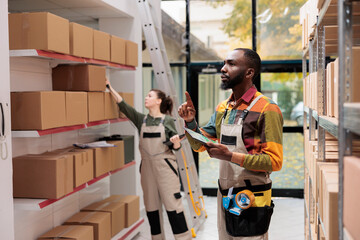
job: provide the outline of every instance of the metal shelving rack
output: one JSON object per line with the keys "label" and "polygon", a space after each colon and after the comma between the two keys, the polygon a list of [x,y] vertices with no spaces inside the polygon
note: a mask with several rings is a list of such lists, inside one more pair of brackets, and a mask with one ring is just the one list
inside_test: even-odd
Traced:
{"label": "metal shelving rack", "polygon": [[355,124],[360,120],[360,113],[358,105],[359,104],[349,103],[352,98],[351,94],[352,82],[352,57],[353,35],[353,20],[359,21],[353,18],[353,1],[349,0],[344,0],[339,2],[338,3],[338,23],[339,27],[338,30],[339,42],[338,46],[339,56],[339,129],[339,192],[338,199],[339,231],[339,239],[343,240],[345,236],[344,233],[343,212],[344,188],[344,156],[352,154],[352,147],[351,149],[353,135],[360,135],[359,126]]}
{"label": "metal shelving rack", "polygon": [[[347,231],[344,229],[343,220],[344,177],[343,171],[344,167],[344,156],[351,155],[351,146],[354,135],[360,136],[360,105],[357,103],[350,103],[351,98],[352,65],[353,25],[353,21],[358,22],[358,17],[353,15],[353,1],[349,0],[337,1],[337,15],[326,16],[327,10],[331,5],[332,0],[326,0],[323,5],[323,8],[320,10],[314,36],[310,41],[308,46],[303,52],[303,78],[307,76],[306,60],[309,58],[309,73],[318,72],[317,76],[318,96],[318,112],[310,108],[304,107],[304,130],[307,130],[307,118],[309,118],[309,140],[314,142],[317,129],[318,151],[318,161],[325,161],[325,133],[326,131],[338,139],[339,149],[339,187],[338,198],[339,234],[338,239],[343,240],[346,236]],[[338,24],[338,45],[339,67],[339,114],[338,119],[322,116],[326,114],[325,91],[326,87],[325,74],[325,26],[335,25]],[[325,231],[322,220],[317,213],[318,229]],[[309,175],[309,204],[311,204],[311,188],[312,182]],[[310,213],[311,206],[306,206],[305,202],[306,217],[310,218]],[[309,227],[310,239],[314,239],[311,233],[310,219],[309,218]]]}

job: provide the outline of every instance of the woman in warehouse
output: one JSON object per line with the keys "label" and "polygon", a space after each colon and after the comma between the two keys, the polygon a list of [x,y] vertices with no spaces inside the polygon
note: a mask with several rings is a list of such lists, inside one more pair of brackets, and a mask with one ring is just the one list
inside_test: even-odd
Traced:
{"label": "woman in warehouse", "polygon": [[[173,118],[170,116],[173,105],[172,99],[159,89],[152,89],[145,98],[145,106],[150,112],[146,115],[139,112],[125,102],[121,96],[113,89],[108,80],[106,83],[112,95],[118,104],[120,111],[126,115],[134,124],[137,128],[140,134],[139,147],[142,159],[140,167],[141,179],[141,183],[144,195],[144,202],[151,230],[152,240],[165,239],[165,235],[163,230],[162,211],[162,203],[164,204],[175,239],[191,239],[191,235],[185,219],[180,191],[180,183],[177,169],[178,169],[176,158],[172,150],[176,151],[181,148],[180,138],[176,130]],[[168,141],[172,141],[170,146],[163,144]]]}

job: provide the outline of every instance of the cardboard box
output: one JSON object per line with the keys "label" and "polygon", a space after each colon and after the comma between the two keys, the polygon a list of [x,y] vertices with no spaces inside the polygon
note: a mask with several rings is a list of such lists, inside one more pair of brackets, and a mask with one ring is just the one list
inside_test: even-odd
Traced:
{"label": "cardboard box", "polygon": [[110,34],[96,30],[94,30],[93,33],[94,41],[94,45],[93,58],[95,59],[107,61],[110,61]]}
{"label": "cardboard box", "polygon": [[338,190],[339,186],[337,181],[338,179],[338,173],[323,173],[324,185],[325,193],[324,200],[323,205],[324,203],[323,209],[324,211],[323,216],[324,214],[323,222],[325,226],[326,239],[333,240],[338,240]]}
{"label": "cardboard box", "polygon": [[[331,173],[338,174],[338,163],[324,162],[318,162],[317,165],[317,171],[316,169],[317,175],[317,181],[316,185],[318,194],[317,195],[317,202],[319,202],[319,213],[322,220],[324,218],[323,211],[324,211],[323,206],[325,192],[323,180],[323,173]],[[334,181],[336,180],[334,179],[333,179]]]}
{"label": "cardboard box", "polygon": [[104,92],[89,92],[88,95],[88,121],[90,122],[104,120],[105,118],[105,111],[104,107],[105,105],[105,101]]}
{"label": "cardboard box", "polygon": [[351,95],[351,102],[360,102],[360,95],[358,91],[359,88],[360,90],[360,78],[359,80],[360,72],[360,63],[359,65],[360,59],[360,47],[356,46],[353,46],[352,51],[352,82],[350,87]]}
{"label": "cardboard box", "polygon": [[11,92],[11,110],[12,130],[41,130],[65,126],[66,125],[65,102],[65,92],[56,91],[44,91],[40,92]]}
{"label": "cardboard box", "polygon": [[125,228],[125,203],[119,202],[108,202],[104,203],[98,202],[90,205],[82,209],[81,210],[81,211],[88,212],[106,212],[110,213],[111,217],[111,236],[114,236],[124,228]]}
{"label": "cardboard box", "polygon": [[71,22],[70,25],[70,54],[75,56],[89,58],[93,58],[94,41],[93,36],[93,29],[76,23]]}
{"label": "cardboard box", "polygon": [[59,149],[52,152],[47,153],[47,154],[54,155],[58,156],[67,155],[71,156],[73,158],[74,178],[74,188],[75,188],[93,179],[94,165],[93,158],[88,158],[88,153],[85,151],[79,151],[73,150],[75,149],[71,147],[69,148],[63,149]]}
{"label": "cardboard box", "polygon": [[98,177],[110,171],[111,161],[111,157],[112,147],[108,148],[94,148],[94,177]]}
{"label": "cardboard box", "polygon": [[126,92],[119,92],[119,93],[125,102],[131,106],[134,107],[134,93]]}
{"label": "cardboard box", "polygon": [[68,20],[47,12],[39,12],[35,13],[17,13],[9,14],[9,46],[11,50],[20,49],[34,49],[52,51],[66,54],[70,54],[69,39],[69,22]]}
{"label": "cardboard box", "polygon": [[121,64],[126,64],[126,55],[125,57],[126,49],[126,40],[123,39],[112,35],[111,38],[111,46],[110,48],[111,52],[110,56],[111,60],[109,61]]}
{"label": "cardboard box", "polygon": [[352,156],[345,156],[344,159],[344,203],[343,201],[344,208],[343,213],[344,221],[344,225],[351,236],[360,236],[360,230],[358,222],[359,214],[360,216],[360,211],[358,205],[358,201],[360,197],[360,188],[359,190],[360,182],[359,174],[360,172],[360,158]]}
{"label": "cardboard box", "polygon": [[339,117],[339,58],[337,58],[334,62],[334,75],[333,79],[334,83],[334,117],[337,118]]}
{"label": "cardboard box", "polygon": [[[126,103],[133,107],[134,107],[134,93],[123,92],[119,92],[120,95]],[[120,118],[127,118],[125,114],[123,114],[120,110],[119,114]]]}
{"label": "cardboard box", "polygon": [[334,95],[334,62],[332,62],[328,64],[327,69],[327,80],[326,78],[327,86],[327,116],[332,117],[334,117]]}
{"label": "cardboard box", "polygon": [[127,40],[126,43],[126,65],[133,66],[138,66],[138,44],[134,42]]}
{"label": "cardboard box", "polygon": [[93,226],[58,226],[53,229],[42,235],[37,239],[40,240],[48,240],[61,239],[82,240],[94,240]]}
{"label": "cardboard box", "polygon": [[13,197],[35,198],[58,199],[73,191],[73,181],[74,183],[73,174],[74,171],[73,166],[73,157],[66,155],[59,156],[39,155],[27,155],[13,158]]}
{"label": "cardboard box", "polygon": [[108,119],[112,119],[119,118],[119,109],[118,105],[113,97],[110,92],[105,92],[104,95],[104,100],[105,108],[104,106],[105,112],[105,118]]}
{"label": "cardboard box", "polygon": [[82,124],[86,124],[88,121],[88,107],[87,101],[88,101],[86,92],[65,92],[66,112],[66,125],[69,126]]}
{"label": "cardboard box", "polygon": [[125,227],[129,227],[135,223],[139,218],[140,217],[139,202],[139,196],[131,195],[113,195],[108,198],[101,201],[101,203],[114,202],[120,202],[125,203],[125,213],[126,211],[125,217],[126,215]]}
{"label": "cardboard box", "polygon": [[52,76],[53,90],[74,91],[105,91],[106,85],[106,68],[104,67],[92,65],[61,65],[52,69]]}
{"label": "cardboard box", "polygon": [[110,225],[111,220],[110,213],[106,212],[80,212],[74,215],[65,222],[64,225],[78,225],[93,226],[94,240],[110,240],[111,238],[111,223]]}
{"label": "cardboard box", "polygon": [[111,148],[111,166],[110,170],[115,170],[120,168],[123,166],[124,166],[125,161],[124,160],[124,141],[107,141],[108,143],[116,145],[116,147],[115,148]]}

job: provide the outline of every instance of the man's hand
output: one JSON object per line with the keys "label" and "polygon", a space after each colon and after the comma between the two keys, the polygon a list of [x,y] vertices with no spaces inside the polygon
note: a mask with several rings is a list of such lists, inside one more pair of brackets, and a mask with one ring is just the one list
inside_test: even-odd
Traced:
{"label": "man's hand", "polygon": [[193,121],[195,117],[196,111],[190,96],[188,92],[187,91],[185,92],[186,98],[186,102],[181,105],[178,109],[178,113],[181,118],[182,118],[187,122],[191,122]]}
{"label": "man's hand", "polygon": [[233,152],[230,152],[226,146],[226,145],[215,143],[207,143],[205,146],[208,153],[210,157],[220,159],[220,160],[231,161],[232,153]]}

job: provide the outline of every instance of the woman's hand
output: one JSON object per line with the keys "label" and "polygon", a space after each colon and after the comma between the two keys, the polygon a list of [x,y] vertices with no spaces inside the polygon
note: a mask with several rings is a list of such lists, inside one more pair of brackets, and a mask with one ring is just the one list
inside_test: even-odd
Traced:
{"label": "woman's hand", "polygon": [[217,143],[210,143],[210,142],[203,146],[205,146],[208,153],[210,157],[220,159],[220,160],[231,161],[232,155],[232,151],[231,153],[225,145]]}
{"label": "woman's hand", "polygon": [[174,136],[170,138],[170,140],[173,144],[173,148],[175,149],[179,149],[181,146],[181,142],[180,144],[181,139],[180,139],[179,135],[174,135]]}
{"label": "woman's hand", "polygon": [[106,77],[106,85],[108,88],[111,94],[114,98],[117,103],[119,103],[123,101],[123,99],[112,87],[110,83]]}

